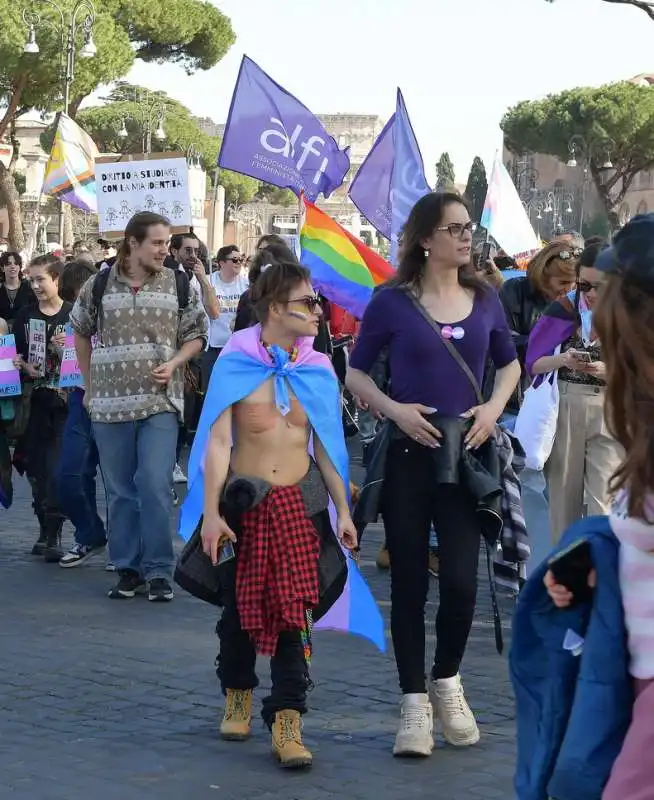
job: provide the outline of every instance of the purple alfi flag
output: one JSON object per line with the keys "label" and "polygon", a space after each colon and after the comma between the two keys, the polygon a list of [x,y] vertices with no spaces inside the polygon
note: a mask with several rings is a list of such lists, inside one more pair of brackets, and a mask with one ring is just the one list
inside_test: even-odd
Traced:
{"label": "purple alfi flag", "polygon": [[383,130],[370,153],[358,171],[352,183],[349,194],[356,206],[381,234],[391,240],[395,250],[399,236],[412,208],[419,199],[431,191],[425,177],[423,160],[408,114],[401,91],[398,88],[396,111]]}
{"label": "purple alfi flag", "polygon": [[342,184],[350,167],[349,148],[340,150],[334,138],[328,134],[320,120],[297,99],[269,77],[254,61],[244,55],[234,92],[218,161],[219,166],[295,192],[298,196],[302,193],[313,203],[320,193],[327,197]]}

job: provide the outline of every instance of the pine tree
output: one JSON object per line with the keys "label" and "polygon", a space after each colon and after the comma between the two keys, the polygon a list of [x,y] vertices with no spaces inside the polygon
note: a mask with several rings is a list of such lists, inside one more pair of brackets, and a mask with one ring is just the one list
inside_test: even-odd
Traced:
{"label": "pine tree", "polygon": [[484,164],[480,157],[476,156],[473,161],[469,174],[466,187],[465,194],[471,206],[471,217],[473,222],[480,223],[482,213],[488,188],[486,172]]}
{"label": "pine tree", "polygon": [[448,152],[443,152],[436,165],[437,182],[436,187],[436,191],[447,191],[453,189],[455,182],[455,172],[453,164]]}

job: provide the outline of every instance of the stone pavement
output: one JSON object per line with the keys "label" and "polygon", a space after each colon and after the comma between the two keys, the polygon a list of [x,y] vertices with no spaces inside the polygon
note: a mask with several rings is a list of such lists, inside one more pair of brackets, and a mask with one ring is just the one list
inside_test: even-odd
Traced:
{"label": "stone pavement", "polygon": [[[390,800],[429,797],[441,800],[510,798],[514,755],[514,715],[505,659],[495,652],[485,583],[464,666],[464,684],[483,731],[478,747],[457,750],[439,742],[430,760],[405,762],[391,757],[400,697],[391,652],[380,654],[368,642],[332,633],[316,633],[312,676],[316,685],[310,698],[311,712],[305,719],[305,740],[316,756],[313,770],[305,774],[287,774],[277,769],[269,755],[269,733],[257,724],[252,741],[242,744],[220,742],[217,733],[222,705],[214,672],[216,649],[214,610],[180,591],[173,605],[153,605],[142,599],[118,602],[105,598],[114,576],[104,573],[103,562],[67,571],[26,555],[36,537],[27,483],[17,478],[15,507],[0,515],[0,800],[278,800]],[[366,534],[361,565],[388,620],[388,576],[375,570],[374,556],[383,534],[378,526]],[[428,649],[433,650],[433,623],[437,602],[437,583],[434,579],[427,614],[430,630]],[[509,635],[510,601],[504,603],[505,638]],[[262,692],[268,684],[267,664],[261,662]]]}

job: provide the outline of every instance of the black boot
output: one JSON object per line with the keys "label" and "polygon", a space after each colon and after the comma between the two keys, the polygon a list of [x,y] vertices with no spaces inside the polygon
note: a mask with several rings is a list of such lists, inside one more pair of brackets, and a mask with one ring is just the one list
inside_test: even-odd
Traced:
{"label": "black boot", "polygon": [[43,513],[34,510],[39,522],[40,532],[38,539],[31,550],[31,554],[35,556],[43,556],[47,545],[47,536],[45,528]]}
{"label": "black boot", "polygon": [[46,531],[46,545],[43,554],[46,563],[58,563],[64,554],[61,544],[63,519],[51,518],[47,520]]}

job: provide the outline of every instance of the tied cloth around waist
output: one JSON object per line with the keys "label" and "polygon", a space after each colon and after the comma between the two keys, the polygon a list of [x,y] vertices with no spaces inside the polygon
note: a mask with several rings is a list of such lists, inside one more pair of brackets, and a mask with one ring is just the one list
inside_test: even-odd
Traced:
{"label": "tied cloth around waist", "polygon": [[289,486],[273,486],[262,480],[233,475],[225,489],[225,502],[233,509],[240,505],[241,524],[236,565],[236,600],[242,629],[251,636],[258,654],[271,656],[275,653],[280,632],[290,630],[307,631],[307,615],[319,602],[318,562],[321,548],[320,538],[309,517],[327,508],[328,495],[319,472],[314,464],[300,484]]}
{"label": "tied cloth around waist", "polygon": [[[236,514],[242,514],[260,503],[273,488],[272,484],[260,478],[230,473],[223,494],[223,501],[228,510]],[[328,508],[329,502],[329,496],[324,481],[315,461],[311,460],[308,472],[296,486],[299,488],[307,517],[312,517]]]}

